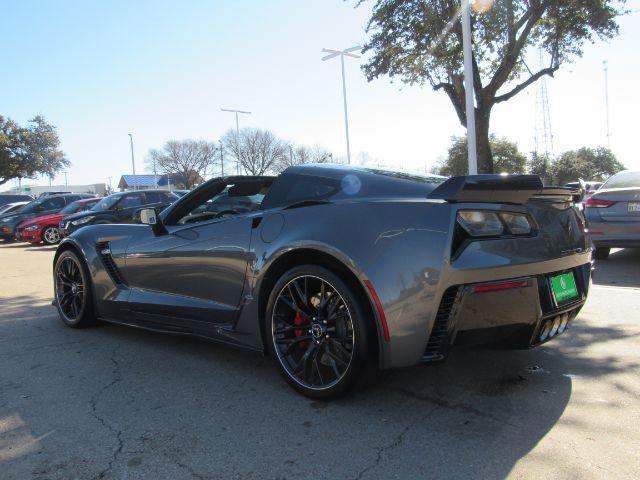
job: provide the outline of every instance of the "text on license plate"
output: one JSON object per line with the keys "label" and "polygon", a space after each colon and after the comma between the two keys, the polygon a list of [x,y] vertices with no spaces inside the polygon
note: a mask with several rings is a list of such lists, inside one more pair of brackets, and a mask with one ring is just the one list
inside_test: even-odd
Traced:
{"label": "text on license plate", "polygon": [[556,303],[560,304],[567,300],[571,299],[578,296],[578,292],[574,277],[573,272],[569,272],[549,278]]}
{"label": "text on license plate", "polygon": [[631,213],[640,213],[640,202],[629,202],[628,205],[628,212]]}

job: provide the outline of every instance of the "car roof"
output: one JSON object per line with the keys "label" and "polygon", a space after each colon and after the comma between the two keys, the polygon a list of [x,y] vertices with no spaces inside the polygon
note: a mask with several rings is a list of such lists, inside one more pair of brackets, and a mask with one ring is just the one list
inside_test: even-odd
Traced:
{"label": "car roof", "polygon": [[397,176],[415,177],[425,179],[442,179],[443,181],[449,177],[435,174],[429,174],[385,167],[373,167],[328,163],[319,163],[315,164],[305,164],[288,167],[283,173],[299,173],[311,175],[328,176],[340,175],[341,176],[350,173],[365,173]]}
{"label": "car roof", "polygon": [[170,190],[166,189],[138,189],[134,190],[129,190],[121,192],[115,192],[113,195],[119,194],[120,195],[131,193],[146,193],[153,192],[170,193],[174,193]]}
{"label": "car roof", "polygon": [[47,199],[60,197],[64,198],[74,196],[80,196],[80,197],[88,199],[89,198],[93,198],[93,195],[88,193],[66,193],[64,194],[58,194],[43,196],[38,198],[37,200],[43,200]]}

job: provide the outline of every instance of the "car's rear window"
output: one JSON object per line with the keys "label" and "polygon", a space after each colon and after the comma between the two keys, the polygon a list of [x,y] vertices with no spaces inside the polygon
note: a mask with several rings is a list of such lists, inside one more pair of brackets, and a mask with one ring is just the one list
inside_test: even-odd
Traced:
{"label": "car's rear window", "polygon": [[616,188],[629,188],[640,187],[640,171],[630,171],[628,172],[621,172],[608,179],[601,188],[603,189]]}

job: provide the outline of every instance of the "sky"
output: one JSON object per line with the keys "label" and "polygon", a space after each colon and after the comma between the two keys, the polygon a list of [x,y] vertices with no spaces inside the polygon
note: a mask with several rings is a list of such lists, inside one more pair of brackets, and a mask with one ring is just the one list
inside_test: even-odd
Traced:
{"label": "sky", "polygon": [[[137,174],[149,169],[144,162],[150,148],[160,148],[167,140],[192,138],[216,141],[235,124],[235,117],[220,108],[248,110],[252,114],[240,116],[240,126],[262,127],[295,144],[320,145],[332,151],[335,159],[346,155],[341,78],[339,60],[321,61],[322,47],[340,49],[364,43],[371,2],[354,9],[355,1],[332,0],[140,1],[87,2],[66,0],[4,0],[0,17],[2,73],[0,77],[0,114],[22,123],[40,113],[58,128],[62,149],[72,164],[67,173],[68,184],[111,183],[115,187],[121,174],[132,173],[129,133],[133,135]],[[635,111],[640,105],[640,53],[640,0],[630,0],[627,5],[633,12],[620,20],[620,37],[585,47],[585,56],[563,67],[547,85],[555,154],[584,146],[607,146],[603,60],[608,60],[611,148],[627,168],[640,169],[640,160],[635,143],[638,123]],[[465,134],[445,93],[432,91],[429,86],[410,86],[383,78],[368,83],[360,68],[365,59],[346,59],[346,77],[352,159],[424,172],[446,155],[451,136]],[[536,85],[509,101],[495,106],[492,115],[491,132],[517,142],[522,152],[530,152],[534,147]],[[35,179],[22,184],[48,184],[48,179]],[[59,174],[52,183],[64,184],[64,174]],[[12,181],[0,189],[16,186]]]}

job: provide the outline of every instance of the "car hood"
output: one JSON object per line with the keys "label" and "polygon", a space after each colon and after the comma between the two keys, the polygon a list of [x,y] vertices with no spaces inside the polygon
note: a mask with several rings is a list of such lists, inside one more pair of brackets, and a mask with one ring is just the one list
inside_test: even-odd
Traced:
{"label": "car hood", "polygon": [[28,226],[36,224],[41,223],[55,224],[68,215],[69,214],[50,214],[46,215],[29,219],[23,222],[21,226]]}
{"label": "car hood", "polygon": [[34,213],[22,213],[20,214],[12,214],[4,215],[0,217],[0,225],[15,225],[20,222],[24,220],[33,218],[38,214]]}
{"label": "car hood", "polygon": [[98,215],[104,212],[97,212],[89,210],[87,211],[79,212],[77,213],[68,215],[64,217],[66,222],[67,221],[72,221],[86,217],[90,216],[94,216]]}

